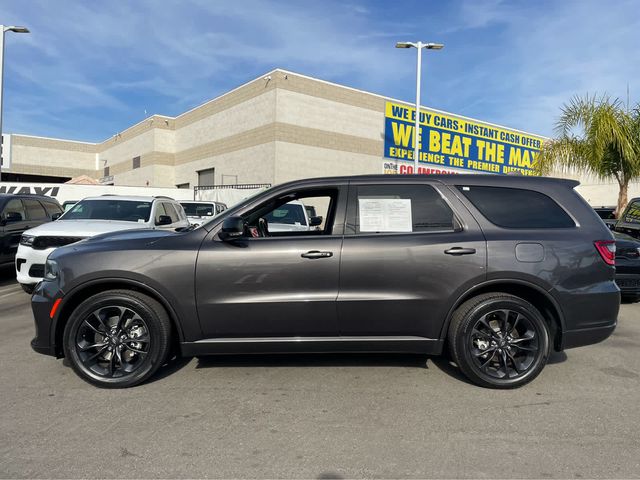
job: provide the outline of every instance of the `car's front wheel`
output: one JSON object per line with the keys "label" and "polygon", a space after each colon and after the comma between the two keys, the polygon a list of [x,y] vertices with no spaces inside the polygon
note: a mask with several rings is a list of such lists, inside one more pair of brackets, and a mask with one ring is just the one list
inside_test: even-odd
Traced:
{"label": "car's front wheel", "polygon": [[148,296],[135,291],[121,290],[112,290],[99,293],[90,297],[79,304],[71,314],[64,331],[64,353],[76,373],[86,381],[100,387],[111,388],[122,388],[134,386],[147,380],[164,362],[169,352],[171,325],[167,313],[160,303]]}
{"label": "car's front wheel", "polygon": [[481,386],[493,388],[515,388],[530,382],[541,372],[547,361],[550,349],[550,340],[549,329],[545,320],[537,309],[530,303],[519,297],[502,293],[490,293],[477,296],[463,303],[454,313],[449,330],[449,348],[455,362],[463,373],[474,383]]}

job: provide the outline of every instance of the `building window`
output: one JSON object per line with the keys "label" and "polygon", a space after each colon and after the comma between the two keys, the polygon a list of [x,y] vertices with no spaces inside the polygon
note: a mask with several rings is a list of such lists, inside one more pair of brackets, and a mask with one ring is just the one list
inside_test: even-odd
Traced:
{"label": "building window", "polygon": [[210,169],[202,170],[197,172],[198,174],[198,186],[211,186],[215,185],[214,175],[215,167]]}
{"label": "building window", "polygon": [[109,169],[110,171],[110,167],[106,166],[108,167],[104,167],[104,172],[103,176],[106,177],[110,176]]}
{"label": "building window", "polygon": [[189,189],[190,187],[190,183],[184,183],[176,185],[176,188],[181,189]]}
{"label": "building window", "polygon": [[132,167],[133,169],[137,169],[140,168],[140,156],[137,156],[132,159]]}

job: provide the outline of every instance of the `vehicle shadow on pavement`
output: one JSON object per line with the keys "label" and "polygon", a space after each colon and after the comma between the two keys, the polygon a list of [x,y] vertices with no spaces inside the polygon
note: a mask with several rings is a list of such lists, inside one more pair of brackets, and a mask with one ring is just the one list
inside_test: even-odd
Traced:
{"label": "vehicle shadow on pavement", "polygon": [[[472,384],[457,367],[446,355],[438,356],[430,356],[419,354],[363,353],[342,354],[324,353],[305,354],[297,353],[289,354],[242,354],[202,356],[197,358],[196,369],[240,367],[304,367],[308,368],[345,367],[389,367],[420,368],[429,369],[431,365],[447,375],[465,383]],[[566,352],[554,352],[549,357],[548,364],[562,363],[567,360]]]}
{"label": "vehicle shadow on pavement", "polygon": [[410,354],[348,353],[341,354],[333,353],[315,353],[311,354],[295,353],[285,354],[240,354],[203,356],[197,357],[198,361],[196,368],[258,367],[376,367],[405,367],[428,368],[427,362],[428,357],[424,355]]}
{"label": "vehicle shadow on pavement", "polygon": [[150,384],[163,379],[170,376],[180,370],[186,366],[192,361],[192,357],[187,357],[173,356],[158,369],[151,378],[144,382],[146,384]]}
{"label": "vehicle shadow on pavement", "polygon": [[466,383],[473,384],[444,356],[429,356],[421,354],[367,353],[338,354],[326,353],[303,354],[294,353],[290,354],[265,354],[205,356],[197,357],[196,369],[240,367],[271,367],[275,368],[288,367],[324,368],[329,367],[339,367],[343,368],[358,367],[396,367],[429,369],[432,365],[447,375]]}
{"label": "vehicle shadow on pavement", "polygon": [[15,276],[15,267],[11,264],[0,267],[0,287],[2,287],[17,284]]}

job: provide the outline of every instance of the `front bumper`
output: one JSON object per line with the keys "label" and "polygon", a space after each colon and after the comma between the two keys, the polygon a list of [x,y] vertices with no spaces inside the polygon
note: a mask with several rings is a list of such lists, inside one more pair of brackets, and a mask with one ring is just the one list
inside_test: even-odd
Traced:
{"label": "front bumper", "polygon": [[32,310],[34,315],[35,329],[35,336],[30,343],[33,350],[39,353],[58,357],[62,357],[62,350],[61,345],[56,345],[56,326],[60,313],[59,309],[52,319],[50,313],[56,299],[60,298],[64,295],[59,289],[56,281],[43,281],[36,286],[31,299]]}
{"label": "front bumper", "polygon": [[44,266],[49,254],[55,250],[55,247],[42,250],[35,249],[24,245],[19,245],[16,255],[16,279],[21,284],[34,285],[41,281],[44,274]]}

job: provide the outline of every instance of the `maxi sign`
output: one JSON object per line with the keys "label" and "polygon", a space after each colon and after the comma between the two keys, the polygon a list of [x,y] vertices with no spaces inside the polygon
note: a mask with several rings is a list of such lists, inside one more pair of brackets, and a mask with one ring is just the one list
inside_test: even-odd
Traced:
{"label": "maxi sign", "polygon": [[[450,168],[463,169],[473,173],[484,173],[505,174],[517,172],[523,175],[535,175],[534,165],[545,138],[498,127],[460,117],[421,108],[420,115],[420,173],[428,173],[439,170],[445,172]],[[387,102],[385,112],[385,131],[384,156],[391,159],[414,162],[413,141],[415,126],[415,108],[395,102]],[[399,173],[413,173],[413,165],[400,165]]]}

